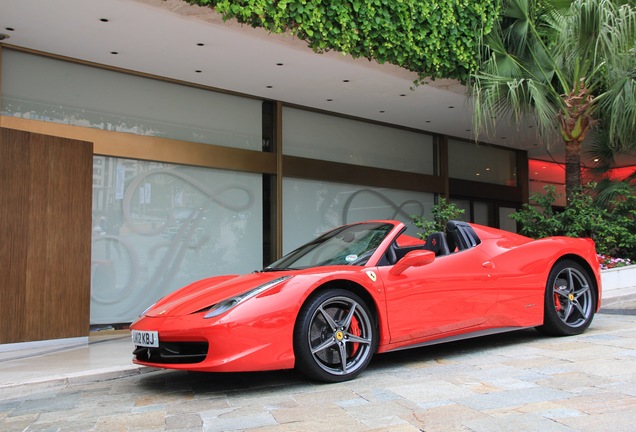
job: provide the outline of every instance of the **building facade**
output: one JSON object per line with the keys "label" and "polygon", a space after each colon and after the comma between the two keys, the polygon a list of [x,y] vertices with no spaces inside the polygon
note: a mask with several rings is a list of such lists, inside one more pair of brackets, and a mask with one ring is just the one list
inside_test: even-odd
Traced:
{"label": "building facade", "polygon": [[[412,216],[426,216],[438,197],[446,197],[465,210],[465,220],[511,230],[515,228],[507,216],[528,200],[528,159],[526,151],[469,142],[453,137],[201,86],[68,59],[41,52],[1,46],[0,126],[3,132],[0,151],[3,174],[1,241],[14,246],[1,248],[1,267],[9,268],[18,256],[24,257],[17,269],[7,277],[16,289],[3,288],[2,314],[9,317],[0,330],[0,344],[87,336],[90,329],[124,328],[156,299],[192,281],[211,275],[249,272],[260,268],[319,234],[340,224],[369,219],[397,219],[410,223]],[[69,179],[43,195],[53,202],[65,201],[67,206],[56,210],[55,223],[51,225],[50,209],[35,205],[28,191],[41,190],[57,177]],[[46,261],[46,249],[38,261],[29,259],[39,248],[31,235],[36,230],[43,239],[57,240],[54,255],[64,258],[68,251],[68,262]],[[34,166],[33,155],[45,155],[46,147],[24,144],[44,137],[60,140],[61,155],[43,158]],[[87,155],[70,165],[63,162],[76,152]],[[9,174],[10,167],[31,166],[31,170]],[[37,221],[23,230],[15,229],[25,220]],[[20,325],[23,314],[31,317],[28,325]],[[64,325],[68,315],[78,318]],[[23,193],[7,193],[8,187]]]}

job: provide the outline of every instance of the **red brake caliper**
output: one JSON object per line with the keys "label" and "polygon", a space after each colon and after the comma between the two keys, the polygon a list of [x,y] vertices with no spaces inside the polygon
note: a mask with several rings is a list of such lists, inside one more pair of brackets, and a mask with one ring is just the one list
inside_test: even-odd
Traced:
{"label": "red brake caliper", "polygon": [[[557,312],[561,311],[563,308],[559,298],[559,296],[556,292],[552,295],[554,295],[554,301],[555,307]],[[555,286],[555,288],[556,288],[558,289],[559,288]]]}
{"label": "red brake caliper", "polygon": [[[350,326],[350,330],[349,328],[350,333],[356,336],[361,336],[361,329],[360,329],[358,320],[354,317],[353,316]],[[355,343],[351,344],[351,349],[350,356],[352,356],[357,352],[359,345],[359,343]]]}

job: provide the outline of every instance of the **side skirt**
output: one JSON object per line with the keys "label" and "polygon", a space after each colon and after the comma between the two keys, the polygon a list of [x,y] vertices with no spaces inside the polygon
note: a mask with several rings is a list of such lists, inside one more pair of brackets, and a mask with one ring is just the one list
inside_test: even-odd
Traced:
{"label": "side skirt", "polygon": [[444,343],[457,341],[479,337],[521,330],[536,327],[534,326],[530,326],[526,327],[506,327],[489,329],[455,335],[437,339],[433,339],[418,343],[406,345],[402,345],[392,348],[379,349],[378,352],[391,352],[434,345]]}

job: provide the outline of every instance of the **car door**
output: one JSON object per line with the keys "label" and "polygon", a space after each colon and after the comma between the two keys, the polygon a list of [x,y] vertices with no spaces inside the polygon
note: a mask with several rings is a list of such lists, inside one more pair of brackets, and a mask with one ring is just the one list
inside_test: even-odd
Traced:
{"label": "car door", "polygon": [[417,267],[410,267],[400,274],[392,274],[390,270],[393,266],[378,267],[378,271],[385,287],[387,315],[390,332],[390,343],[431,339],[477,329],[486,326],[495,309],[498,294],[495,282],[497,275],[487,256],[477,247],[448,255],[437,257],[432,263]]}

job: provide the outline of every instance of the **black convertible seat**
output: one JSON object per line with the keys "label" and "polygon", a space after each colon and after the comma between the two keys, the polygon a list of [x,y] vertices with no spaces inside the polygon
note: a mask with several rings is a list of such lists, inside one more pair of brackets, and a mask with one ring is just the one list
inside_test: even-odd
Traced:
{"label": "black convertible seat", "polygon": [[449,247],[446,239],[446,235],[442,232],[434,232],[436,233],[429,234],[426,241],[426,249],[435,252],[435,256],[446,255],[450,253]]}
{"label": "black convertible seat", "polygon": [[448,221],[446,228],[448,235],[448,241],[451,245],[451,249],[457,248],[459,250],[469,249],[478,245],[481,241],[472,227],[468,223],[461,221]]}

